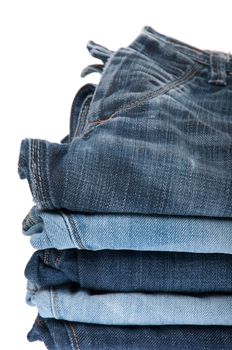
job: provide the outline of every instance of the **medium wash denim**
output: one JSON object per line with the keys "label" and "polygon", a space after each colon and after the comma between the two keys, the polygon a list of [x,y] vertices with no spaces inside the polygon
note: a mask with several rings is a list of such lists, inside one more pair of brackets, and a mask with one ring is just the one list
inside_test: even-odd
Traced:
{"label": "medium wash denim", "polygon": [[31,245],[37,249],[45,249],[49,248],[66,249],[75,248],[79,249],[98,250],[106,249],[117,250],[123,249],[144,251],[170,251],[204,253],[223,253],[232,254],[232,221],[229,219],[205,218],[201,217],[186,217],[124,214],[98,214],[78,213],[62,211],[41,211],[34,206],[23,222],[23,233],[31,237]]}
{"label": "medium wash denim", "polygon": [[67,284],[63,286],[53,287],[36,290],[36,286],[32,283],[28,283],[28,290],[26,300],[29,305],[37,306],[39,314],[43,317],[48,318],[62,319],[71,321],[98,324],[113,325],[138,325],[142,326],[149,325],[227,325],[232,326],[232,295],[222,294],[211,294],[195,296],[189,295],[170,293],[97,293],[87,290],[81,290],[74,284]]}
{"label": "medium wash denim", "polygon": [[72,282],[77,283],[79,288],[97,291],[120,292],[168,292],[191,293],[213,293],[217,292],[228,293],[232,293],[232,255],[218,254],[202,254],[163,252],[117,251],[110,250],[94,251],[71,249],[62,251],[54,249],[35,252],[25,268],[25,275],[28,280],[35,284],[37,288],[42,288],[61,285]]}
{"label": "medium wash denim", "polygon": [[[83,75],[96,71],[102,72],[102,78],[96,88],[91,84],[82,88],[72,108],[77,112],[78,118],[73,118],[72,123],[76,125],[75,133],[61,143],[53,143],[39,139],[26,139],[22,141],[19,159],[19,173],[21,178],[27,178],[35,202],[40,209],[64,209],[83,212],[154,214],[219,217],[232,217],[232,62],[231,55],[215,51],[204,51],[159,33],[147,25],[128,47],[120,48],[114,52],[92,42],[88,45],[91,55],[103,60],[103,67],[95,65],[84,71]],[[78,100],[82,101],[79,109]]]}
{"label": "medium wash denim", "polygon": [[32,342],[38,340],[44,342],[48,350],[142,350],[232,350],[232,327],[196,326],[184,326],[140,327],[133,326],[129,327],[92,325],[88,324],[71,322],[42,318],[39,315],[36,319],[32,329],[28,335],[28,340]]}

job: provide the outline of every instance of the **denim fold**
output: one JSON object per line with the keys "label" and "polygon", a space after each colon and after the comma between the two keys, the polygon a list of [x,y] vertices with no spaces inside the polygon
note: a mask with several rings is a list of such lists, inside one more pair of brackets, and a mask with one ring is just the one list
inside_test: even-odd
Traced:
{"label": "denim fold", "polygon": [[101,214],[82,213],[62,211],[41,211],[37,207],[33,207],[23,222],[23,234],[30,236],[30,240],[33,247],[40,250],[49,248],[66,249],[74,248],[92,250],[101,250],[105,249],[118,250],[159,251],[168,251],[202,253],[219,253],[232,254],[232,221],[229,219],[190,217],[166,216],[157,215]]}
{"label": "denim fold", "polygon": [[181,215],[185,216],[232,217],[232,121],[231,117],[232,101],[231,77],[232,59],[228,54],[214,51],[203,51],[170,37],[161,34],[147,25],[130,44],[113,52],[93,42],[89,42],[90,53],[102,59],[105,68],[88,68],[87,73],[97,69],[101,72],[101,79],[87,103],[87,111],[78,114],[79,132],[63,144],[50,142],[46,140],[25,138],[22,142],[19,157],[18,168],[20,177],[28,181],[34,201],[40,209],[56,210],[61,209],[83,212]]}
{"label": "denim fold", "polygon": [[231,350],[232,336],[232,327],[222,326],[162,326],[155,326],[151,327],[145,326],[122,326],[106,326],[71,322],[45,318],[38,315],[31,330],[28,334],[28,339],[30,342],[39,341],[43,341],[48,350],[68,350],[72,349],[81,350],[171,350]]}
{"label": "denim fold", "polygon": [[151,325],[222,325],[232,326],[232,296],[229,294],[218,294],[200,295],[196,296],[190,295],[169,293],[98,293],[88,290],[81,290],[74,284],[66,284],[62,286],[46,288],[36,290],[37,286],[29,282],[29,286],[26,298],[28,304],[37,307],[39,313],[42,317],[60,319],[71,321],[97,324],[114,325],[138,325],[142,326]]}
{"label": "denim fold", "polygon": [[37,286],[37,288],[43,288],[60,285],[72,282],[76,283],[79,288],[97,291],[120,292],[165,292],[188,293],[232,293],[232,255],[220,254],[199,254],[187,253],[139,251],[115,250],[109,250],[93,251],[72,249],[64,250],[49,249],[35,252],[26,266],[25,273],[26,278]]}
{"label": "denim fold", "polygon": [[129,45],[113,51],[91,40],[86,44],[90,54],[101,62],[91,64],[82,70],[81,77],[94,73],[100,73],[99,85],[88,83],[79,89],[73,100],[70,116],[69,133],[59,142],[29,138],[22,140],[19,153],[18,172],[21,179],[26,179],[35,205],[23,221],[23,233],[30,238],[31,245],[37,249],[26,266],[27,289],[26,303],[37,308],[39,314],[28,336],[29,341],[41,340],[49,350],[136,350],[140,349],[149,350],[232,350],[232,200],[232,55],[220,51],[202,50],[158,32],[149,26],[145,26]]}

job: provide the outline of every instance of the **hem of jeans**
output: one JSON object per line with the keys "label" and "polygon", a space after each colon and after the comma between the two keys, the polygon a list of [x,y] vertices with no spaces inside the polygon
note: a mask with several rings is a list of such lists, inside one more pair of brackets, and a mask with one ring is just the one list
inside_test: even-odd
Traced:
{"label": "hem of jeans", "polygon": [[59,211],[59,213],[62,218],[66,228],[69,234],[69,236],[75,248],[80,249],[87,249],[83,243],[81,237],[81,233],[75,222],[72,217],[71,214],[67,214],[67,216],[63,211]]}
{"label": "hem of jeans", "polygon": [[62,318],[59,316],[58,307],[57,294],[55,290],[55,287],[50,287],[49,294],[49,302],[50,306],[49,304],[51,310],[52,318],[58,319]]}
{"label": "hem of jeans", "polygon": [[21,179],[27,179],[28,183],[30,187],[34,202],[36,203],[38,208],[41,209],[47,208],[48,209],[54,209],[53,205],[50,198],[48,188],[48,181],[46,171],[46,166],[47,154],[46,145],[44,141],[36,139],[24,139],[21,143],[19,159],[18,166],[18,172]]}

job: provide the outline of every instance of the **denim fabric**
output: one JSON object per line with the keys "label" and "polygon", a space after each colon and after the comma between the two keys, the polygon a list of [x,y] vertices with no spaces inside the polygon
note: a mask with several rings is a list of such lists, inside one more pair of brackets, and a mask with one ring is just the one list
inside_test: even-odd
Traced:
{"label": "denim fabric", "polygon": [[[21,178],[27,178],[34,200],[40,209],[57,209],[64,208],[75,211],[114,213],[162,214],[198,216],[232,217],[232,211],[232,81],[232,59],[230,55],[221,52],[200,50],[174,39],[158,33],[150,27],[144,27],[142,31],[129,46],[113,52],[91,42],[89,48],[92,55],[101,58],[103,62],[102,77],[92,96],[86,112],[80,113],[78,123],[81,127],[68,144],[53,143],[38,139],[26,139],[22,141],[19,162],[19,173]],[[89,67],[86,74],[92,71]]]}
{"label": "denim fabric", "polygon": [[97,294],[92,291],[84,290],[79,290],[77,286],[73,284],[36,290],[36,286],[29,282],[29,288],[26,299],[28,304],[33,306],[37,306],[39,313],[42,317],[97,324],[114,325],[209,325],[232,325],[232,295],[222,295],[218,294],[194,296],[181,294],[169,293],[99,293]]}
{"label": "denim fabric", "polygon": [[132,326],[128,327],[92,325],[88,324],[54,320],[55,319],[44,319],[38,316],[35,321],[34,325],[28,336],[28,340],[32,342],[37,340],[44,341],[48,350],[142,350],[232,350],[232,328],[228,327],[184,326],[142,327]]}
{"label": "denim fabric", "polygon": [[70,131],[69,133],[67,142],[71,142],[74,137],[78,136],[78,131],[79,133],[84,126],[85,120],[87,116],[90,104],[94,93],[96,88],[96,86],[92,84],[86,84],[79,90],[74,99],[72,105],[70,119]]}
{"label": "denim fabric", "polygon": [[232,292],[232,256],[219,254],[202,254],[155,252],[123,251],[114,251],[104,250],[95,252],[91,251],[84,251],[73,249],[60,251],[51,248],[50,250],[38,251],[34,253],[25,270],[25,277],[39,288],[43,288],[73,282],[77,283],[79,288],[99,291],[122,292],[170,292],[193,293],[213,293],[218,292],[227,293]]}
{"label": "denim fabric", "polygon": [[23,222],[23,230],[24,234],[31,236],[31,243],[34,248],[39,249],[55,248],[60,249],[79,248],[77,249],[99,250],[106,249],[119,250],[121,249],[147,251],[171,251],[205,253],[225,253],[232,254],[232,220],[226,219],[191,217],[185,217],[121,214],[95,214],[73,213],[62,211],[57,212],[51,211],[41,211],[34,206]]}

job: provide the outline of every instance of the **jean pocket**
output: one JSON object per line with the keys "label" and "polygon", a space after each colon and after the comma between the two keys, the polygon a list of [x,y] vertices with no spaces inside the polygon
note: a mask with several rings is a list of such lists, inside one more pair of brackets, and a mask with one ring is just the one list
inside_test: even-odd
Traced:
{"label": "jean pocket", "polygon": [[201,64],[187,58],[181,62],[171,62],[164,58],[159,57],[156,61],[131,48],[121,48],[115,53],[107,63],[100,82],[96,88],[89,110],[88,121],[88,125],[87,129],[103,123],[117,116],[121,113],[140,106],[146,102],[159,96],[165,94],[172,89],[184,84],[193,78],[201,67]]}

